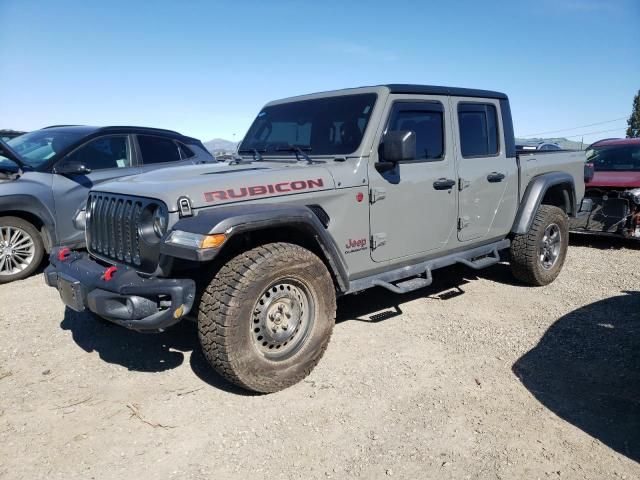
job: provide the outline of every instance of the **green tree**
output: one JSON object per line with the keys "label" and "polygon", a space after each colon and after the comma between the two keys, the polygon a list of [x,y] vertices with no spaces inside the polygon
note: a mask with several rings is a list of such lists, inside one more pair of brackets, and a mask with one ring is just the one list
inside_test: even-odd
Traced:
{"label": "green tree", "polygon": [[628,127],[626,134],[627,138],[636,138],[640,137],[640,91],[638,91],[634,98],[632,111],[631,115],[627,121]]}

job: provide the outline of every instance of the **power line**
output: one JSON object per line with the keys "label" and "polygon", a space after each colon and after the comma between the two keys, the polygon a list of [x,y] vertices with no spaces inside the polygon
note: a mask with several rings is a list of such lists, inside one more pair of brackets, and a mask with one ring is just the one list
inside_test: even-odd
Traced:
{"label": "power line", "polygon": [[619,128],[604,130],[592,132],[588,132],[570,136],[566,136],[563,138],[572,138],[584,136],[611,132],[624,130],[624,127],[619,127]]}
{"label": "power line", "polygon": [[627,119],[627,117],[622,117],[620,118],[594,123],[571,128],[561,129],[550,131],[541,132],[530,134],[522,135],[525,137],[533,137],[539,135],[568,131],[599,125],[610,123]]}

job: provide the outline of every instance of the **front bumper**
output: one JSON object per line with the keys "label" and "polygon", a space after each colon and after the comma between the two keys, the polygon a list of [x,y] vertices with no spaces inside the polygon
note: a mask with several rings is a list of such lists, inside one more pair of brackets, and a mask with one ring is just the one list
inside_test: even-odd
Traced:
{"label": "front bumper", "polygon": [[45,270],[45,280],[48,285],[57,289],[64,304],[77,311],[88,310],[110,321],[130,329],[142,331],[155,331],[162,330],[176,323],[190,312],[195,299],[196,283],[190,279],[145,278],[128,266],[118,266],[116,271],[109,275],[106,267],[92,260],[87,253],[73,252],[61,252],[62,249],[54,249],[50,256],[50,264]]}

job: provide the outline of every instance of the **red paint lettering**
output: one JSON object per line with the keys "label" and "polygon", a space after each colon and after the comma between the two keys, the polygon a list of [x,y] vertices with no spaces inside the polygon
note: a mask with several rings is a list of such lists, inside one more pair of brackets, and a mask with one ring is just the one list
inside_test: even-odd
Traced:
{"label": "red paint lettering", "polygon": [[283,182],[281,183],[275,184],[275,190],[278,192],[288,192],[291,190],[288,188],[289,184],[288,182]]}
{"label": "red paint lettering", "polygon": [[307,188],[307,182],[303,181],[295,181],[290,184],[290,185],[293,190],[301,190]]}
{"label": "red paint lettering", "polygon": [[248,188],[249,194],[251,196],[261,195],[265,195],[267,193],[267,189],[265,186],[259,185],[257,186],[252,186]]}
{"label": "red paint lettering", "polygon": [[308,180],[307,183],[308,188],[323,187],[323,180],[320,178],[316,179],[318,180]]}
{"label": "red paint lettering", "polygon": [[234,189],[231,189],[227,190],[227,192],[230,198],[242,198],[246,196],[247,196],[247,188],[245,187],[241,187],[239,192],[234,191]]}
{"label": "red paint lettering", "polygon": [[204,193],[205,201],[210,202],[214,202],[216,199],[221,200],[226,200],[228,199],[227,194],[225,191],[216,191],[212,192],[206,192]]}

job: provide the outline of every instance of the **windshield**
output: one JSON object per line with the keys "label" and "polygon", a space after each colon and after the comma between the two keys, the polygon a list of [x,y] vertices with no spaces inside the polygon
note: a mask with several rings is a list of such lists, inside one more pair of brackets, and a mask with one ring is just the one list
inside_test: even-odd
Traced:
{"label": "windshield", "polygon": [[259,114],[251,126],[239,149],[241,153],[250,152],[256,150],[265,154],[296,154],[291,147],[299,147],[312,155],[343,155],[353,153],[359,146],[377,98],[377,94],[356,94],[293,102],[265,107]]}
{"label": "windshield", "polygon": [[[38,130],[11,139],[6,142],[12,149],[20,155],[22,161],[29,166],[33,168],[37,168],[51,158],[56,154],[82,138],[87,132],[76,132],[49,130]],[[9,162],[14,163],[0,155],[0,164]]]}
{"label": "windshield", "polygon": [[621,145],[617,146],[605,146],[592,148],[586,151],[587,161],[593,162],[595,171],[640,171],[640,145]]}

